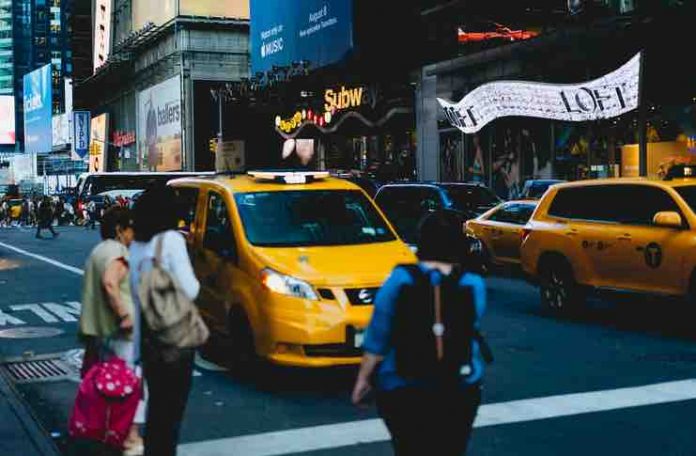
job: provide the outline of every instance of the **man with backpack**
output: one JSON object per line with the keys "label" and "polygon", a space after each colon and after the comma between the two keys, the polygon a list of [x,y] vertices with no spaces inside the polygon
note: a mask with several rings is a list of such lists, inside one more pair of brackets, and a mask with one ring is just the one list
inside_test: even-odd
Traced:
{"label": "man with backpack", "polygon": [[481,400],[481,386],[486,362],[492,361],[489,350],[480,334],[480,321],[486,307],[486,288],[481,276],[461,270],[467,244],[460,217],[450,211],[440,211],[427,216],[420,225],[418,248],[419,264],[397,266],[376,297],[373,314],[363,346],[365,352],[352,397],[356,405],[365,403],[373,388],[372,377],[376,373],[376,394],[378,411],[390,432],[396,456],[420,455],[457,456],[465,454],[474,420]]}

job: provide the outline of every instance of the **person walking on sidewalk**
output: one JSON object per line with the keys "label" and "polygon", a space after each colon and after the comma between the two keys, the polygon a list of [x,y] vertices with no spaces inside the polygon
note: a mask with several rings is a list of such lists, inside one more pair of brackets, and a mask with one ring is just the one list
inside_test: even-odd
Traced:
{"label": "person walking on sidewalk", "polygon": [[391,435],[394,451],[397,456],[425,455],[458,456],[466,452],[472,427],[481,399],[481,384],[484,372],[484,353],[490,354],[479,332],[480,323],[486,304],[486,288],[481,276],[461,270],[461,252],[466,251],[461,218],[451,211],[440,211],[426,216],[419,229],[418,264],[397,266],[376,296],[373,313],[363,347],[365,353],[352,396],[353,404],[364,404],[373,389],[372,378],[376,373],[376,392],[377,408]]}
{"label": "person walking on sidewalk", "polygon": [[174,191],[169,187],[155,187],[146,191],[138,200],[134,208],[135,241],[130,247],[131,271],[131,287],[136,310],[135,336],[141,341],[142,355],[145,377],[149,390],[148,406],[145,433],[145,456],[175,456],[179,437],[179,433],[191,386],[195,349],[160,345],[149,333],[142,315],[142,303],[138,292],[141,280],[153,267],[153,260],[157,255],[159,267],[168,273],[185,296],[192,301],[197,297],[200,287],[189,258],[185,238],[177,229],[180,216]]}
{"label": "person walking on sidewalk", "polygon": [[48,229],[52,234],[53,238],[54,238],[60,235],[54,229],[52,225],[54,217],[54,211],[52,203],[49,197],[45,197],[39,205],[38,212],[38,221],[36,234],[36,238],[42,238],[41,233],[44,229]]}
{"label": "person walking on sidewalk", "polygon": [[[128,248],[133,239],[132,217],[129,209],[115,208],[105,213],[100,229],[102,240],[92,251],[86,263],[82,299],[82,307],[78,333],[86,348],[86,355],[82,370],[84,375],[94,362],[98,361],[100,355],[106,353],[123,359],[131,368],[137,372],[136,352],[133,340],[134,307],[130,290]],[[145,423],[145,401],[140,401],[135,418],[125,443],[124,456],[135,456],[142,455],[144,450],[143,440],[140,436],[139,426]]]}
{"label": "person walking on sidewalk", "polygon": [[96,225],[97,217],[97,207],[96,203],[92,198],[86,206],[87,220],[85,224],[85,229],[95,229]]}

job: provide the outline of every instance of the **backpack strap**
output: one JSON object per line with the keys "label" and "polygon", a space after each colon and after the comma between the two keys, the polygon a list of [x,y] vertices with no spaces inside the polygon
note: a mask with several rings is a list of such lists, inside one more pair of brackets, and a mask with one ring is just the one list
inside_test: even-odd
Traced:
{"label": "backpack strap", "polygon": [[155,257],[153,258],[153,262],[158,265],[162,266],[162,261],[163,243],[164,245],[163,239],[166,233],[166,232],[157,236],[156,240],[155,253]]}
{"label": "backpack strap", "polygon": [[484,337],[479,330],[474,330],[474,338],[479,344],[480,351],[483,359],[486,364],[491,364],[494,362],[494,358],[492,350],[490,346]]}

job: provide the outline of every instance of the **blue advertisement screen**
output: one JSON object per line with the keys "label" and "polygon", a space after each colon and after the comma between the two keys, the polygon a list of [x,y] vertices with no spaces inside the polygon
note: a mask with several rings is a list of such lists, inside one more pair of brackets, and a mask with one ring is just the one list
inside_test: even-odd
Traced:
{"label": "blue advertisement screen", "polygon": [[50,153],[52,149],[52,90],[51,65],[48,64],[24,76],[24,121],[25,151],[29,153]]}
{"label": "blue advertisement screen", "polygon": [[252,73],[269,71],[273,65],[284,66],[303,60],[310,62],[310,68],[314,69],[334,63],[342,59],[353,47],[353,0],[251,0],[251,43]]}

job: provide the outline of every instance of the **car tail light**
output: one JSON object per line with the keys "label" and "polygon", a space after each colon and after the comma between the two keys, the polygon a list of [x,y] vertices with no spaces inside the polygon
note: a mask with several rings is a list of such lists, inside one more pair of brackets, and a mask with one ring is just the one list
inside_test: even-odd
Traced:
{"label": "car tail light", "polygon": [[525,242],[532,232],[533,231],[529,228],[523,228],[521,231],[520,236],[522,244],[523,243]]}

